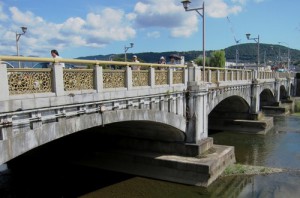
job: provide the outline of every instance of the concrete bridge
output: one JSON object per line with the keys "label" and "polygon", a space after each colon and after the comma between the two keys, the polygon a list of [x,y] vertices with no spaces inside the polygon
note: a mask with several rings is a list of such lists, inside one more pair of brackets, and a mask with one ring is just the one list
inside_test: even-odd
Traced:
{"label": "concrete bridge", "polygon": [[[214,145],[208,133],[209,129],[238,129],[246,132],[259,133],[264,133],[273,125],[273,119],[262,116],[261,111],[265,106],[279,106],[282,100],[287,100],[295,88],[294,77],[289,73],[261,72],[250,70],[244,70],[213,68],[208,68],[204,71],[199,67],[191,63],[187,65],[163,65],[147,63],[136,63],[109,61],[98,61],[70,59],[37,58],[0,56],[0,61],[21,61],[50,62],[54,63],[54,67],[50,69],[31,69],[25,68],[7,69],[5,64],[0,64],[0,164],[6,163],[31,150],[45,144],[75,133],[96,127],[109,128],[113,126],[118,128],[112,134],[125,138],[117,144],[119,148],[138,151],[133,154],[127,151],[127,159],[136,159],[133,165],[129,162],[119,169],[120,171],[183,183],[206,186],[215,180],[228,165],[235,162],[234,149],[229,146]],[[65,69],[58,65],[59,61],[76,64],[90,64],[93,69]],[[99,167],[116,170],[113,165],[114,161],[109,160],[108,166],[98,165]],[[124,69],[115,70],[106,69],[111,65],[116,65]],[[142,65],[142,70],[132,70],[131,65]],[[162,153],[159,159],[157,153]],[[202,81],[204,74],[206,81]],[[145,172],[145,168],[152,171]],[[155,153],[155,157],[149,153]],[[104,159],[106,155],[101,155]]]}

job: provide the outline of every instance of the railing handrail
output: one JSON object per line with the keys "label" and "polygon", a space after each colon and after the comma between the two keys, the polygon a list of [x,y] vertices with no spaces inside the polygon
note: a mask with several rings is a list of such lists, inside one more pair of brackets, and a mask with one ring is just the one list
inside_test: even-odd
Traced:
{"label": "railing handrail", "polygon": [[2,60],[3,61],[15,61],[34,62],[41,62],[58,63],[62,62],[63,63],[83,64],[102,65],[114,65],[123,66],[125,67],[131,65],[135,65],[153,67],[164,67],[185,68],[188,66],[184,65],[176,65],[168,64],[148,63],[143,63],[131,62],[115,61],[95,60],[74,59],[56,58],[50,58],[32,57],[12,56],[0,56],[0,64]]}

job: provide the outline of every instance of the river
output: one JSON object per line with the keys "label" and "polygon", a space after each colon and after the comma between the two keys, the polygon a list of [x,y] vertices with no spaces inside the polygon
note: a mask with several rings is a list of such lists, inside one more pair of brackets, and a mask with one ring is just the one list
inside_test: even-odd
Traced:
{"label": "river", "polygon": [[24,157],[17,167],[9,170],[2,170],[0,173],[0,198],[7,198],[20,197],[24,198],[47,197],[51,198],[74,197],[90,198],[101,197],[109,198],[112,197],[117,198],[148,197],[163,198],[170,197],[175,198],[188,197],[242,197],[271,197],[299,197],[300,193],[300,115],[292,115],[288,116],[280,116],[274,117],[274,129],[265,135],[254,135],[232,132],[221,132],[210,135],[214,138],[214,144],[231,145],[235,147],[236,163],[281,168],[287,169],[287,172],[263,175],[249,176],[232,176],[220,178],[207,188],[184,185],[129,175],[83,167],[68,164],[53,157],[51,153],[46,152],[41,156],[36,157],[34,163],[29,163],[30,160]]}

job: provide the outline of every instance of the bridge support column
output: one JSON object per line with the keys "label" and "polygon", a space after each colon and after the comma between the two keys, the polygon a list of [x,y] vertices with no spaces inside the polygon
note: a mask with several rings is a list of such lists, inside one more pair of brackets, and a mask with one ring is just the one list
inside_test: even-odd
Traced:
{"label": "bridge support column", "polygon": [[189,90],[187,98],[187,132],[186,130],[187,138],[187,142],[192,143],[196,143],[208,137],[208,124],[207,107],[206,109],[207,101],[207,96],[208,90],[206,86],[196,85],[192,85],[194,86],[189,86]]}
{"label": "bridge support column", "polygon": [[250,110],[251,112],[249,113],[258,113],[260,109],[259,110],[260,106],[260,86],[256,80],[255,81],[254,79],[253,84],[251,88],[251,105]]}
{"label": "bridge support column", "polygon": [[0,82],[0,101],[4,101],[9,99],[9,84],[7,83],[8,81],[6,64],[0,64],[0,78],[2,82],[1,84]]}
{"label": "bridge support column", "polygon": [[274,93],[274,97],[276,102],[280,102],[280,88],[281,82],[279,81],[282,81],[278,78],[276,78],[275,81]]}

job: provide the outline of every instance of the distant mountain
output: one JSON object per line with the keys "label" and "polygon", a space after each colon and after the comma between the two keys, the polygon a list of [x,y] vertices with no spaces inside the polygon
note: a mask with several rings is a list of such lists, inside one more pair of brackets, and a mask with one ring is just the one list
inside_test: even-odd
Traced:
{"label": "distant mountain", "polygon": [[[238,61],[243,63],[248,62],[257,62],[257,43],[245,43],[247,44],[242,44],[231,46],[227,48],[219,50],[225,50],[226,61],[231,62],[235,62],[236,56],[236,48],[238,51],[239,57]],[[280,45],[264,44],[262,43],[259,45],[260,49],[260,63],[269,62],[275,63],[276,61],[283,60],[287,60],[288,54],[288,47]],[[170,54],[176,54],[180,56],[184,56],[186,61],[191,61],[195,59],[200,56],[202,57],[202,51],[170,51],[166,52],[151,52],[135,53],[141,61],[151,63],[157,63],[161,56],[166,57],[168,62]],[[124,54],[109,54],[107,55],[98,55],[92,56],[80,57],[77,59],[98,60],[109,60],[124,61]],[[300,65],[300,50],[290,49],[291,64]],[[206,50],[206,56],[209,57],[212,52],[218,50]],[[131,60],[133,53],[127,53],[128,60]]]}

